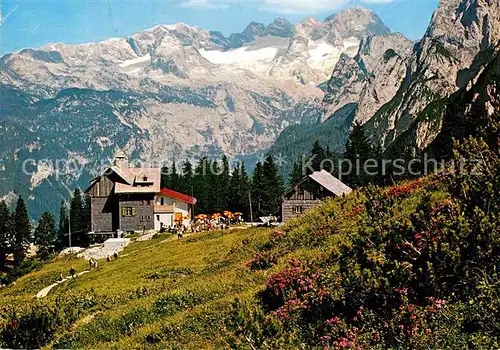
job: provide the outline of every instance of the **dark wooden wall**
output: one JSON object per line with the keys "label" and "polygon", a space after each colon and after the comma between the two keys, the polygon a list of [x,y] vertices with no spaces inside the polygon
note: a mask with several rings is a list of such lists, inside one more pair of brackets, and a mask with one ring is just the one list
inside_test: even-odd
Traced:
{"label": "dark wooden wall", "polygon": [[114,185],[114,182],[110,180],[107,176],[103,176],[87,190],[87,194],[92,198],[97,197],[107,197],[112,193]]}
{"label": "dark wooden wall", "polygon": [[[125,194],[119,196],[119,208],[118,212],[120,225],[120,230],[127,232],[128,231],[133,231],[154,230],[154,202],[155,194]],[[135,216],[122,216],[122,207],[130,207],[134,208]]]}

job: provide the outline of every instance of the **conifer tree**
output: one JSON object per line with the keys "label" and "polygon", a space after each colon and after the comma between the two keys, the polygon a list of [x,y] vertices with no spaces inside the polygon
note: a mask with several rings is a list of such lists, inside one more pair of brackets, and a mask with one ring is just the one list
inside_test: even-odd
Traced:
{"label": "conifer tree", "polygon": [[252,176],[251,197],[252,204],[254,216],[257,217],[264,215],[263,207],[263,203],[266,189],[266,182],[264,176],[262,163],[258,162],[255,168]]}
{"label": "conifer tree", "polygon": [[12,235],[13,233],[12,242],[12,250],[14,254],[14,261],[16,265],[20,265],[21,262],[25,259],[31,240],[31,227],[25,202],[24,201],[21,196],[19,196],[16,207],[15,211],[12,215]]}
{"label": "conifer tree", "polygon": [[181,189],[181,178],[178,173],[175,161],[173,161],[172,164],[170,171],[169,180],[169,186],[166,186],[169,188],[175,191],[180,191]]}
{"label": "conifer tree", "polygon": [[302,168],[300,164],[294,161],[292,171],[289,178],[289,187],[292,188],[302,180],[303,176],[302,172]]}
{"label": "conifer tree", "polygon": [[246,174],[246,170],[243,162],[238,162],[235,168],[233,169],[230,182],[229,207],[231,211],[236,212],[241,212],[245,218],[249,218],[249,198],[248,200],[249,182],[248,175]]}
{"label": "conifer tree", "polygon": [[6,254],[10,253],[11,230],[10,229],[11,224],[10,221],[10,212],[8,207],[4,201],[0,201],[0,271],[4,268],[5,264],[5,260]]}
{"label": "conifer tree", "polygon": [[91,228],[91,197],[86,194],[84,194],[84,198],[82,214],[83,230],[84,228],[85,232],[90,232]]}
{"label": "conifer tree", "polygon": [[[321,168],[321,164],[327,157],[327,155],[324,149],[320,145],[318,140],[316,139],[314,143],[310,153],[310,157],[313,158],[312,161],[312,165],[311,167],[315,170],[313,171],[318,171],[322,170]],[[310,169],[307,169],[308,173],[310,173]]]}
{"label": "conifer tree", "polygon": [[71,232],[74,233],[84,229],[85,224],[84,221],[84,204],[82,198],[82,194],[80,189],[76,188],[73,193],[71,200],[70,207],[70,214]]}
{"label": "conifer tree", "polygon": [[209,213],[208,207],[207,203],[210,195],[209,190],[209,185],[207,181],[207,174],[209,166],[209,163],[206,157],[201,158],[196,166],[193,178],[193,183],[194,195],[197,199],[197,203],[195,207],[195,213],[198,214],[202,213],[205,214]]}
{"label": "conifer tree", "polygon": [[38,248],[37,255],[43,260],[47,259],[54,251],[56,238],[56,234],[55,223],[53,215],[47,212],[44,212],[41,217],[38,224],[37,228],[35,230],[34,241]]}
{"label": "conifer tree", "polygon": [[57,234],[57,248],[58,250],[63,248],[63,247],[67,245],[67,244],[65,237],[65,233],[66,235],[69,231],[68,212],[67,206],[64,200],[61,203],[60,209],[59,222]]}
{"label": "conifer tree", "polygon": [[221,161],[221,166],[219,178],[220,193],[219,193],[221,210],[228,210],[229,203],[230,189],[231,191],[230,184],[230,168],[228,158],[224,155]]}
{"label": "conifer tree", "polygon": [[180,192],[190,195],[194,194],[193,183],[193,167],[189,160],[186,160],[183,165],[182,172],[181,190]]}
{"label": "conifer tree", "polygon": [[262,196],[263,200],[263,204],[261,208],[266,215],[277,215],[281,204],[282,197],[284,190],[284,183],[282,177],[280,176],[278,167],[274,161],[274,157],[270,154],[268,154],[262,168],[262,170],[264,181],[264,191]]}
{"label": "conifer tree", "polygon": [[[375,178],[367,173],[368,171],[364,167],[365,162],[369,159],[376,159],[377,157],[375,149],[366,135],[363,127],[360,123],[355,123],[351,133],[346,144],[344,158],[350,161],[352,168],[351,172],[343,179],[352,187],[357,187],[369,184],[375,180]],[[377,169],[369,169],[369,172],[375,171]],[[343,168],[343,173],[346,174],[347,170]]]}
{"label": "conifer tree", "polygon": [[224,209],[222,207],[221,188],[221,184],[220,180],[222,171],[217,160],[213,160],[215,161],[210,162],[210,167],[207,176],[209,187],[209,196],[207,205],[210,213],[220,212]]}
{"label": "conifer tree", "polygon": [[169,169],[166,165],[161,168],[161,179],[160,184],[161,188],[168,188],[170,182]]}

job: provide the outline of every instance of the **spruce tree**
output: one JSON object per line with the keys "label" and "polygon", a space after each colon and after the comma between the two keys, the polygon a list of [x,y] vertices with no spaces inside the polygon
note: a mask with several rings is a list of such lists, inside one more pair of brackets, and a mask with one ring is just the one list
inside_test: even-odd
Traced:
{"label": "spruce tree", "polygon": [[241,212],[245,218],[249,218],[249,201],[248,197],[249,185],[249,180],[243,162],[239,162],[233,170],[230,180],[229,209],[234,212]]}
{"label": "spruce tree", "polygon": [[161,177],[160,184],[161,188],[167,188],[169,187],[170,179],[169,169],[168,166],[163,166],[161,169]]}
{"label": "spruce tree", "polygon": [[5,260],[6,254],[10,254],[10,244],[11,238],[10,231],[11,233],[10,226],[10,212],[8,207],[4,201],[0,201],[0,271],[4,268],[5,264]]}
{"label": "spruce tree", "polygon": [[82,198],[82,194],[80,189],[76,188],[73,193],[71,200],[70,207],[70,214],[71,232],[74,233],[84,229],[85,224],[84,221],[84,204]]}
{"label": "spruce tree", "polygon": [[279,172],[278,166],[274,163],[274,157],[270,154],[268,154],[262,168],[262,170],[264,181],[264,187],[262,208],[265,215],[276,215],[279,213],[279,209],[281,205],[282,198],[284,191],[284,183],[282,178]]}
{"label": "spruce tree", "polygon": [[209,196],[207,205],[210,213],[220,212],[224,209],[222,207],[221,188],[221,184],[220,180],[221,174],[221,168],[217,160],[213,160],[215,161],[210,162],[209,172],[208,172],[207,176],[209,187]]}
{"label": "spruce tree", "polygon": [[39,221],[38,225],[35,231],[34,239],[38,249],[37,254],[38,257],[43,260],[47,259],[54,251],[56,239],[56,234],[55,223],[53,215],[47,212],[44,212],[41,217]]}
{"label": "spruce tree", "polygon": [[[345,150],[344,159],[349,160],[352,166],[351,172],[344,177],[343,181],[345,181],[352,187],[357,187],[369,184],[375,180],[374,176],[368,175],[364,168],[364,163],[369,159],[377,159],[377,157],[375,149],[366,135],[363,127],[360,123],[355,123],[351,133],[346,144]],[[343,174],[346,174],[348,168],[343,168]],[[369,169],[371,173],[374,169]]]}
{"label": "spruce tree", "polygon": [[289,178],[289,187],[292,188],[296,185],[302,180],[303,176],[302,172],[302,168],[300,164],[294,161],[292,171]]}
{"label": "spruce tree", "polygon": [[[316,139],[314,143],[310,153],[310,157],[312,158],[312,165],[311,167],[315,170],[313,171],[318,171],[322,170],[321,168],[321,164],[327,157],[327,155],[324,149],[320,145],[318,140]],[[311,170],[307,169],[309,175],[310,171]]]}
{"label": "spruce tree", "polygon": [[82,216],[83,228],[86,232],[90,232],[91,228],[91,197],[86,194],[84,194],[84,203],[82,212]]}
{"label": "spruce tree", "polygon": [[206,157],[202,157],[199,161],[195,169],[195,173],[193,177],[193,183],[194,195],[197,199],[197,203],[195,207],[195,213],[198,214],[209,214],[207,203],[210,195],[209,191],[209,187],[207,174],[209,165],[209,163]]}
{"label": "spruce tree", "polygon": [[57,234],[57,241],[56,245],[58,250],[62,249],[63,247],[67,245],[67,239],[65,238],[65,234],[67,234],[69,230],[68,231],[69,226],[68,217],[68,211],[67,206],[65,201],[61,201],[59,220],[59,222]]}
{"label": "spruce tree", "polygon": [[25,202],[24,201],[21,196],[19,196],[16,207],[15,211],[12,216],[12,232],[13,236],[12,241],[12,250],[14,254],[14,261],[17,266],[19,266],[26,256],[31,240],[31,227]]}
{"label": "spruce tree", "polygon": [[222,210],[228,210],[230,193],[231,188],[230,187],[230,168],[228,158],[224,155],[221,162],[221,172],[219,178],[220,194],[219,192],[220,202],[220,206]]}
{"label": "spruce tree", "polygon": [[187,194],[191,196],[194,192],[193,185],[193,167],[189,160],[186,160],[183,165],[182,174],[182,181],[181,192]]}
{"label": "spruce tree", "polygon": [[254,219],[264,215],[263,204],[266,188],[266,182],[264,176],[263,170],[263,166],[259,161],[255,168],[252,176],[251,197],[252,204],[254,216]]}
{"label": "spruce tree", "polygon": [[178,173],[175,161],[173,161],[172,164],[169,177],[169,186],[166,186],[169,188],[175,191],[180,191],[181,189],[181,178]]}

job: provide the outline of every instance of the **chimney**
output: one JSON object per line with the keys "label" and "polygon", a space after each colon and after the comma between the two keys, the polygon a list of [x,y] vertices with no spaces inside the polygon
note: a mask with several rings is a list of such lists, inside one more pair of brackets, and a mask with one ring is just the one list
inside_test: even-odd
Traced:
{"label": "chimney", "polygon": [[121,169],[128,168],[128,161],[127,157],[123,151],[120,150],[119,149],[115,155],[115,158],[114,165]]}

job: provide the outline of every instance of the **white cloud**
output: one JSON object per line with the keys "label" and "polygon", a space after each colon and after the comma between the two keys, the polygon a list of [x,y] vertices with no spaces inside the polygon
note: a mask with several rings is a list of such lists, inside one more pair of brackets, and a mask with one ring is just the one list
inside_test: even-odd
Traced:
{"label": "white cloud", "polygon": [[215,2],[211,0],[189,0],[180,4],[181,7],[183,7],[201,9],[215,9],[228,8],[228,4],[224,2],[219,1]]}
{"label": "white cloud", "polygon": [[286,14],[310,14],[325,11],[335,10],[339,8],[349,2],[349,0],[264,0],[264,9],[274,12],[278,12]]}

